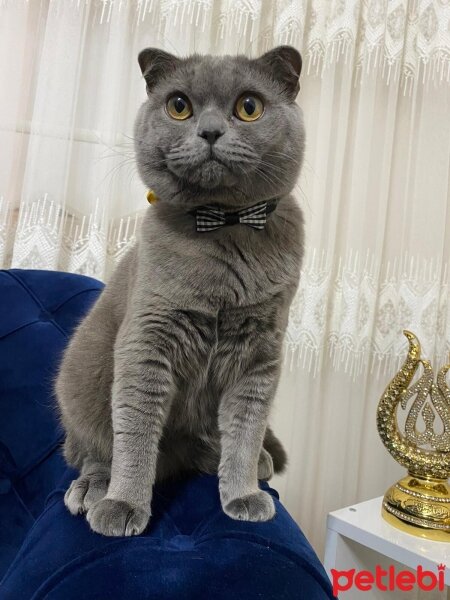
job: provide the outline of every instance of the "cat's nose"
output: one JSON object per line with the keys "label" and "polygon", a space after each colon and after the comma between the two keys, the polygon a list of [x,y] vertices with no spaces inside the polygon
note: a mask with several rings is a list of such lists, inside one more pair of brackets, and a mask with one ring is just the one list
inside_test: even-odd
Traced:
{"label": "cat's nose", "polygon": [[200,131],[199,132],[199,136],[205,139],[209,142],[210,145],[212,145],[216,142],[218,138],[222,136],[224,132],[220,130],[216,129],[208,130],[210,129],[204,129]]}
{"label": "cat's nose", "polygon": [[198,127],[198,135],[204,139],[206,139],[211,146],[225,133],[225,128],[222,120],[215,115],[211,114],[204,114],[201,118]]}

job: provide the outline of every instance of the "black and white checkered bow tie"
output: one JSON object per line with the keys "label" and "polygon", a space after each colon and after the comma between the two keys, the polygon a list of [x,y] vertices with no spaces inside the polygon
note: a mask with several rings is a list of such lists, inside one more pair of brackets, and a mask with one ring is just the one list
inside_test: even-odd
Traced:
{"label": "black and white checkered bow tie", "polygon": [[196,218],[196,226],[198,232],[206,232],[215,230],[223,227],[241,223],[258,230],[263,230],[267,219],[267,215],[274,211],[276,207],[276,201],[269,202],[263,201],[254,205],[232,213],[226,212],[220,208],[209,205],[197,208],[193,213]]}

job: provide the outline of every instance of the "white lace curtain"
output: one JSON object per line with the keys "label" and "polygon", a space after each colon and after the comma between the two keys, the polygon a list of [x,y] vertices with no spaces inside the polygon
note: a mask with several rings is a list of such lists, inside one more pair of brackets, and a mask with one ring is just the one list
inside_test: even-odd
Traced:
{"label": "white lace curtain", "polygon": [[0,267],[63,269],[87,274],[106,280],[113,266],[136,236],[140,217],[148,205],[133,162],[133,118],[146,94],[136,59],[139,50],[152,44],[180,54],[199,52],[257,54],[279,43],[290,43],[302,50],[304,65],[299,102],[304,109],[308,138],[305,166],[295,192],[305,212],[307,224],[307,254],[300,287],[292,309],[286,344],[286,364],[274,414],[275,426],[291,453],[291,467],[279,484],[286,503],[320,552],[326,511],[383,492],[398,472],[378,441],[374,423],[376,402],[406,347],[400,331],[405,327],[417,332],[429,358],[442,365],[450,349],[450,313],[448,267],[450,252],[449,171],[450,157],[450,4],[449,0],[111,0],[0,0]]}

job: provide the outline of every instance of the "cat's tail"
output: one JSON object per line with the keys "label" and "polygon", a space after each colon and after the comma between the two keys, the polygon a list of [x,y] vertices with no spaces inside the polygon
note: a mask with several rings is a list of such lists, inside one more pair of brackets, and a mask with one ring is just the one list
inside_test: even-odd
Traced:
{"label": "cat's tail", "polygon": [[274,472],[278,474],[283,472],[285,470],[287,463],[287,455],[285,450],[281,443],[278,439],[274,434],[270,427],[267,427],[264,441],[263,446],[269,453],[273,459]]}

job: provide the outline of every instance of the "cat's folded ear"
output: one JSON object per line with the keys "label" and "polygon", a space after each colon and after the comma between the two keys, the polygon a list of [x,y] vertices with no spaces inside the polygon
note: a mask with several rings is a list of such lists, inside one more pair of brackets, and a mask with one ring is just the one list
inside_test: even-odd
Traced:
{"label": "cat's folded ear", "polygon": [[302,59],[300,54],[294,47],[287,46],[279,46],[269,51],[255,61],[265,69],[270,71],[272,77],[281,83],[284,87],[290,99],[294,100],[300,90],[299,78],[302,66]]}
{"label": "cat's folded ear", "polygon": [[162,50],[154,48],[146,48],[139,53],[138,58],[138,62],[147,85],[147,93],[150,93],[159,80],[174,70],[181,60],[173,55]]}

